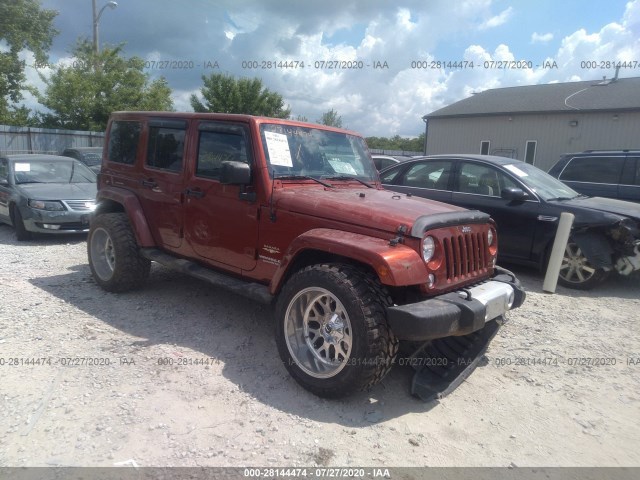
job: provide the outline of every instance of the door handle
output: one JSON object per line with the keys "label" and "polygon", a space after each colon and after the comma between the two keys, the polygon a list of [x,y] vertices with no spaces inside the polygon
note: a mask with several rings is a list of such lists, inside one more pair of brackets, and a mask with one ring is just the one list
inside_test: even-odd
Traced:
{"label": "door handle", "polygon": [[158,186],[157,182],[154,181],[156,180],[150,179],[146,179],[148,180],[143,179],[142,181],[141,179],[141,183],[144,187],[153,188],[154,188]]}
{"label": "door handle", "polygon": [[199,189],[195,189],[187,188],[185,191],[185,195],[192,197],[198,198],[202,198],[205,196],[205,192]]}

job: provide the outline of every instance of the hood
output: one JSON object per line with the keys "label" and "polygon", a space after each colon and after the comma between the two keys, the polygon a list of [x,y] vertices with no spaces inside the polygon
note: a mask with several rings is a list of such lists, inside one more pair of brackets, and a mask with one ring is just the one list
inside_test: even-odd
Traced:
{"label": "hood", "polygon": [[463,208],[435,201],[386,190],[351,188],[320,189],[314,186],[295,188],[288,187],[274,191],[274,203],[277,211],[282,209],[308,216],[337,221],[349,224],[391,232],[396,232],[399,226],[406,225],[409,233],[417,218],[422,216],[435,214],[468,211]]}
{"label": "hood", "polygon": [[587,208],[620,216],[632,218],[636,220],[640,220],[640,204],[614,199],[599,197],[579,197],[574,199],[561,202],[561,204],[580,208]]}
{"label": "hood", "polygon": [[46,200],[78,200],[95,199],[97,192],[97,183],[30,183],[16,186],[24,195],[31,199]]}

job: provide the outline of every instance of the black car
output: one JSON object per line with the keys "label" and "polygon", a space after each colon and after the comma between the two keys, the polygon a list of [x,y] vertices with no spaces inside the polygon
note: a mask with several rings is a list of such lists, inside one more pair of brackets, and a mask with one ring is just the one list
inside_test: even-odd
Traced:
{"label": "black car", "polygon": [[74,158],[81,161],[96,173],[100,172],[102,157],[102,147],[77,147],[73,148],[66,148],[60,155]]}
{"label": "black car", "polygon": [[95,208],[95,199],[97,191],[95,173],[87,168],[83,163],[68,157],[38,154],[0,156],[0,223],[6,223],[13,226],[18,240],[28,240],[34,232],[54,234],[88,232],[90,215]]}
{"label": "black car", "polygon": [[623,201],[582,195],[538,168],[512,158],[478,155],[436,155],[413,159],[383,170],[380,175],[384,187],[396,191],[432,199],[489,213],[497,223],[499,235],[499,253],[501,261],[524,264],[545,269],[561,212],[571,212],[576,216],[560,273],[559,283],[570,288],[588,289],[598,284],[612,271],[627,275],[640,270],[640,205]]}
{"label": "black car", "polygon": [[578,192],[586,195],[613,198],[640,203],[640,150],[590,150],[578,153],[571,153],[562,155],[560,160],[549,170],[549,174],[565,183]]}

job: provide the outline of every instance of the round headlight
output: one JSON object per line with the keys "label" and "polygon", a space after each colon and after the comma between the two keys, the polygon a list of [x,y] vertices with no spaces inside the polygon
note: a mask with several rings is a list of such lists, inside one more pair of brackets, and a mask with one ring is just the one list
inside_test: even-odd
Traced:
{"label": "round headlight", "polygon": [[488,243],[488,245],[492,245],[494,240],[494,236],[493,231],[494,230],[490,229],[489,228],[487,237]]}
{"label": "round headlight", "polygon": [[422,248],[422,254],[424,262],[429,262],[433,257],[435,250],[435,242],[432,236],[428,236],[423,239]]}

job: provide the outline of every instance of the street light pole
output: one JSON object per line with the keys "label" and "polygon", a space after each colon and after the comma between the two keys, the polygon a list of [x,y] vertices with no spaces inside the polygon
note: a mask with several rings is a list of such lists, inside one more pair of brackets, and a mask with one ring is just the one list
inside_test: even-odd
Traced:
{"label": "street light pole", "polygon": [[93,41],[94,53],[97,55],[99,52],[99,21],[104,11],[108,7],[114,9],[118,6],[117,2],[113,1],[109,1],[97,12],[97,0],[92,0],[92,5],[93,33]]}

